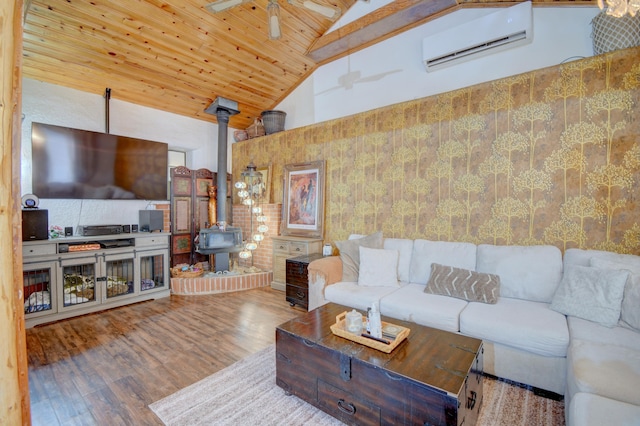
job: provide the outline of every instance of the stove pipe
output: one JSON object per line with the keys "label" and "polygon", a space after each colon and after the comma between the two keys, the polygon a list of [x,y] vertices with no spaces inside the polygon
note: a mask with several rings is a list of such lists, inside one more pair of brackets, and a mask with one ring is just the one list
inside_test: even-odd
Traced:
{"label": "stove pipe", "polygon": [[227,184],[227,166],[228,148],[227,144],[228,138],[228,129],[229,117],[239,113],[237,102],[221,97],[217,97],[210,106],[205,109],[205,112],[216,116],[218,123],[218,147],[217,170],[217,222],[226,222]]}

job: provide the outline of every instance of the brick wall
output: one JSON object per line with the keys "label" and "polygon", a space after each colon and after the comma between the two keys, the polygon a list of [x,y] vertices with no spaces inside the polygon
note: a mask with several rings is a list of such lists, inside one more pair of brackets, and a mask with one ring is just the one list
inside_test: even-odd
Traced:
{"label": "brick wall", "polygon": [[170,206],[170,205],[171,204],[168,203],[164,204],[155,204],[155,209],[158,210],[162,210],[163,212],[163,232],[170,232],[171,228]]}
{"label": "brick wall", "polygon": [[[268,271],[272,271],[272,250],[273,244],[270,237],[279,235],[279,228],[281,220],[281,204],[263,204],[262,206],[264,215],[268,217],[266,223],[269,228],[264,240],[259,244],[258,249],[253,252],[253,264],[250,259],[244,260],[239,260],[239,265],[247,267],[252,265],[262,270]],[[250,229],[250,213],[248,207],[241,205],[233,205],[233,226],[241,228],[245,240],[251,238],[252,233]],[[257,225],[254,214],[253,223],[253,228],[256,229]]]}

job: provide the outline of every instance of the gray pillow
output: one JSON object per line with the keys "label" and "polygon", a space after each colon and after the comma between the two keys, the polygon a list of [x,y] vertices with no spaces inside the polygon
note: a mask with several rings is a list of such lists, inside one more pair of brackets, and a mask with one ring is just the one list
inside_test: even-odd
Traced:
{"label": "gray pillow", "polygon": [[601,269],[618,270],[622,270],[626,269],[630,271],[629,277],[626,283],[621,308],[621,315],[619,323],[623,327],[632,329],[636,331],[640,331],[640,269],[635,265],[592,257],[590,260],[590,266]]}
{"label": "gray pillow", "polygon": [[576,265],[566,265],[562,280],[551,302],[551,309],[569,316],[573,316],[595,322],[608,327],[616,326],[620,317],[621,307],[625,285],[629,275],[627,270],[606,270]]}
{"label": "gray pillow", "polygon": [[359,247],[363,247],[379,249],[383,249],[383,239],[382,232],[376,232],[376,233],[360,238],[351,240],[339,241],[335,243],[340,252],[340,257],[342,261],[343,267],[342,281],[349,282],[359,282],[359,266],[360,262]]}
{"label": "gray pillow", "polygon": [[436,263],[432,263],[430,278],[424,290],[425,293],[443,295],[471,301],[493,304],[497,303],[498,297],[500,293],[500,277],[494,274],[482,273],[461,268],[441,265]]}

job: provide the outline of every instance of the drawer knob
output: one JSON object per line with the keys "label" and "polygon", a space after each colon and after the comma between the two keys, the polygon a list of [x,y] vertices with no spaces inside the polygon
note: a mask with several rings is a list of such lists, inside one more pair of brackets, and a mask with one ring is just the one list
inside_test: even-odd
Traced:
{"label": "drawer knob", "polygon": [[298,298],[299,299],[303,299],[305,295],[304,294],[303,292],[298,291],[297,290],[296,295]]}
{"label": "drawer knob", "polygon": [[337,403],[339,410],[349,415],[354,415],[356,411],[356,407],[351,403],[347,403],[344,399],[339,399]]}

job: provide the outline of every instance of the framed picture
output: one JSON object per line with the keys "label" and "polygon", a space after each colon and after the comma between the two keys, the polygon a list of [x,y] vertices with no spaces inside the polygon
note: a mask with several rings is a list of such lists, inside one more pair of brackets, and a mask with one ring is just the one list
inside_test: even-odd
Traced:
{"label": "framed picture", "polygon": [[262,175],[262,182],[260,182],[260,186],[261,196],[262,197],[261,202],[265,204],[271,204],[271,196],[272,166],[273,165],[269,164],[261,167],[257,167],[257,172],[260,172]]}
{"label": "framed picture", "polygon": [[316,161],[308,163],[284,165],[284,172],[283,199],[282,235],[310,237],[323,237],[325,161]]}

